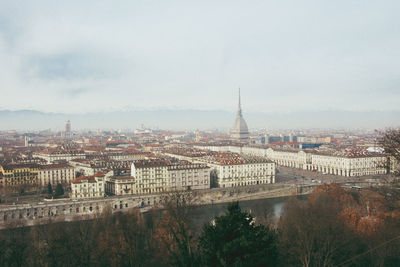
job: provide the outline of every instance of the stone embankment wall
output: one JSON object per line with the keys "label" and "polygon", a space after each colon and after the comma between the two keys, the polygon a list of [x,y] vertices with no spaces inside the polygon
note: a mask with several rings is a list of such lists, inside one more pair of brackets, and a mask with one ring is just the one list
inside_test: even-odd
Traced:
{"label": "stone embankment wall", "polygon": [[306,185],[282,184],[269,184],[267,185],[261,185],[242,187],[231,188],[227,188],[211,190],[204,192],[199,192],[200,195],[194,194],[194,202],[199,205],[212,204],[247,200],[268,198],[285,197],[295,195],[300,195],[309,194],[313,190],[316,185]]}
{"label": "stone embankment wall", "polygon": [[[10,225],[31,225],[45,223],[50,220],[61,221],[70,221],[74,219],[89,219],[100,214],[107,205],[110,208],[115,212],[120,211],[127,211],[133,208],[138,208],[143,211],[153,207],[162,207],[174,193],[166,194],[114,197],[73,201],[68,199],[62,200],[41,202],[29,204],[0,206],[0,228]],[[315,185],[304,185],[302,186],[278,184],[268,184],[266,185],[261,185],[231,188],[221,188],[184,192],[185,195],[189,193],[192,205],[203,205],[254,199],[271,198],[307,194],[312,191]]]}

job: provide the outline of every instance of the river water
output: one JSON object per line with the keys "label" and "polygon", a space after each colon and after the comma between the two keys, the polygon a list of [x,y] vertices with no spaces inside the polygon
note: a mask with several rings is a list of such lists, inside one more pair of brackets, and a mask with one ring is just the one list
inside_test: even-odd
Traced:
{"label": "river water", "polygon": [[[279,198],[272,198],[252,200],[239,201],[240,208],[250,213],[253,217],[257,218],[259,216],[263,217],[268,216],[273,219],[279,218],[282,213],[282,209],[284,204],[288,199],[288,197],[283,197]],[[219,204],[216,204],[199,206],[195,206],[190,209],[190,216],[192,220],[192,224],[196,230],[201,230],[204,224],[209,223],[215,218],[213,217],[224,215],[227,211],[227,207],[230,203],[223,203]],[[299,196],[298,199],[306,199],[308,196]]]}

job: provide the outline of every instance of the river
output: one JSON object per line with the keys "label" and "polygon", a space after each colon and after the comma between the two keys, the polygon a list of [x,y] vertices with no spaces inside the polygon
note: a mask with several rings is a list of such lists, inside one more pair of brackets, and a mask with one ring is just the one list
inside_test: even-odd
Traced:
{"label": "river", "polygon": [[[282,197],[278,198],[271,198],[252,200],[239,201],[239,204],[242,210],[249,212],[252,216],[257,218],[259,216],[263,217],[268,216],[271,218],[275,219],[279,218],[282,213],[282,209],[284,204],[288,199],[288,197]],[[217,216],[224,215],[227,211],[227,207],[230,203],[219,203],[221,204],[204,205],[191,207],[189,212],[193,227],[197,230],[201,230],[204,224],[209,223]],[[308,196],[298,196],[299,199],[306,199]]]}

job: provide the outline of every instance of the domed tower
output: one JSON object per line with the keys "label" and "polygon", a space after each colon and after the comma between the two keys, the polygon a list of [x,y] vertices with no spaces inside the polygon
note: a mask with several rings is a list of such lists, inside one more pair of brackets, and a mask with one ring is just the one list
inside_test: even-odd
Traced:
{"label": "domed tower", "polygon": [[246,122],[243,117],[242,112],[241,106],[240,87],[239,89],[239,98],[237,115],[231,131],[231,139],[234,140],[247,140],[249,137],[248,127]]}

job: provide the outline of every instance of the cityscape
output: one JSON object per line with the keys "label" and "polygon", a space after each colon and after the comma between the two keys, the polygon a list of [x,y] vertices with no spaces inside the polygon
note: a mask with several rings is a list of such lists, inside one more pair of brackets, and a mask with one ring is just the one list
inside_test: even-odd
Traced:
{"label": "cityscape", "polygon": [[[400,124],[398,63],[400,58],[397,47],[400,41],[399,18],[392,11],[400,7],[398,2],[351,4],[339,0],[337,8],[327,3],[292,3],[291,7],[271,1],[252,3],[164,3],[156,0],[151,4],[138,1],[116,5],[101,3],[93,7],[83,3],[36,4],[28,0],[26,6],[14,3],[0,3],[0,57],[2,104],[0,108],[0,266],[400,266]],[[360,21],[354,19],[354,14],[360,14]]]}

